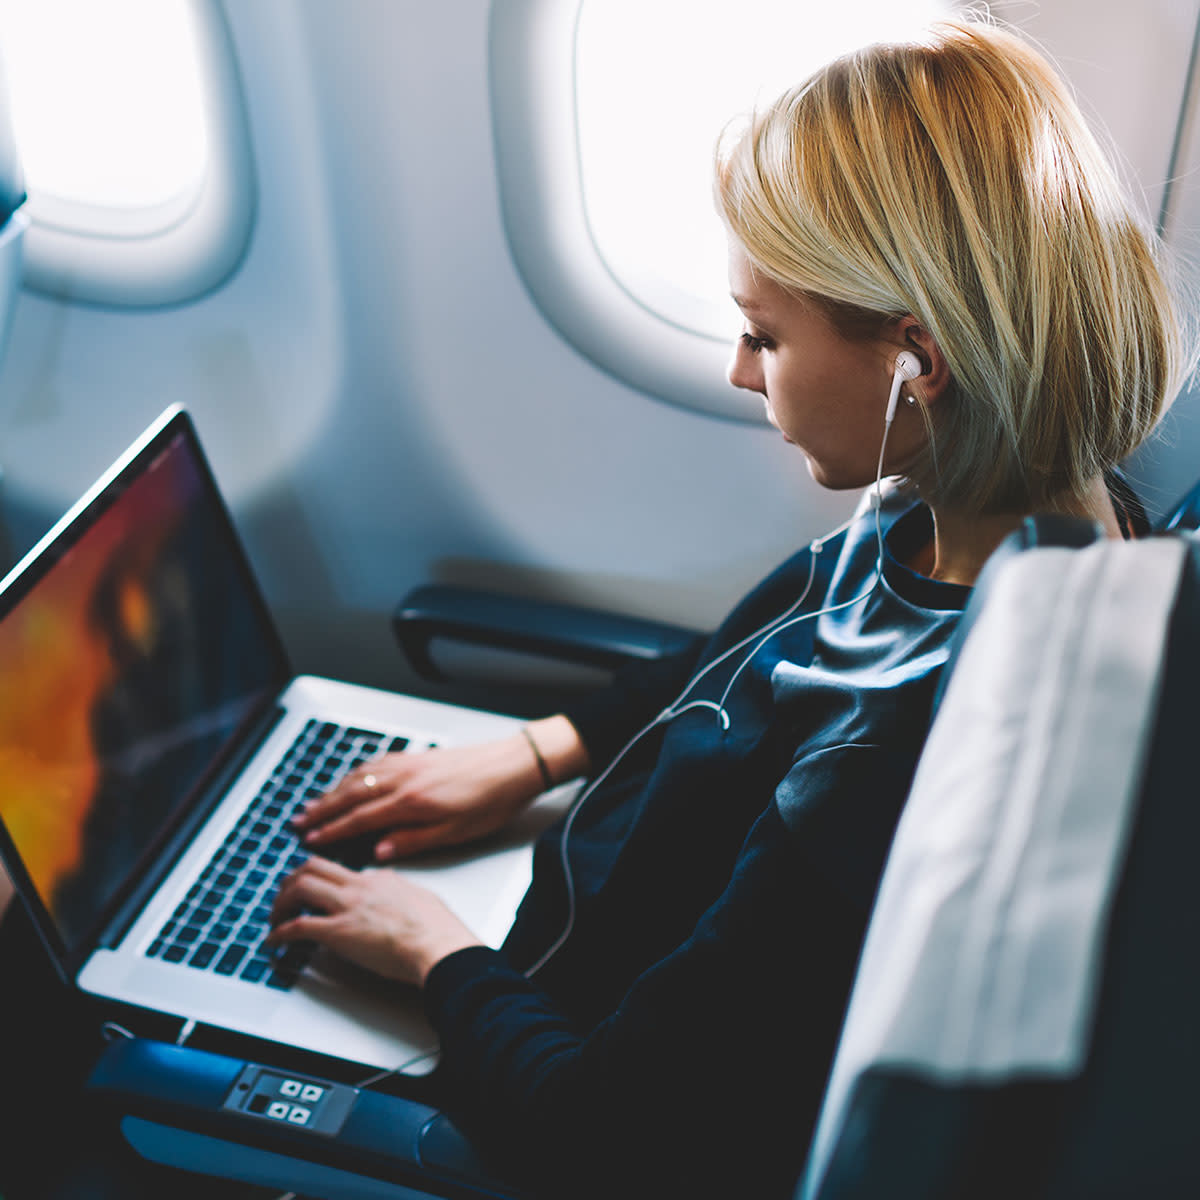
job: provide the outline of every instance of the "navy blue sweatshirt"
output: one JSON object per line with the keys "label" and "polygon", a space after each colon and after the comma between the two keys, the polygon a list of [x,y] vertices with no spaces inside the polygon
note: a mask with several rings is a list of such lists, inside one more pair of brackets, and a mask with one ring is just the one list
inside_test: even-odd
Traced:
{"label": "navy blue sweatshirt", "polygon": [[[443,1050],[435,1081],[448,1110],[498,1164],[546,1196],[790,1196],[807,1151],[882,866],[928,725],[934,688],[968,589],[930,581],[901,565],[932,536],[930,512],[892,498],[884,501],[885,558],[878,582],[875,524],[868,509],[837,544],[826,545],[801,612],[830,611],[751,642],[703,678],[684,698],[721,707],[694,706],[642,736],[584,802],[570,823],[566,849],[576,901],[569,936],[545,964],[526,976],[569,923],[561,822],[536,847],[532,884],[502,951],[474,947],[448,956],[429,974],[424,997]],[[814,556],[805,548],[749,594],[709,641],[675,661],[630,671],[604,693],[567,712],[599,769],[678,696],[695,672],[793,606],[804,590]]]}

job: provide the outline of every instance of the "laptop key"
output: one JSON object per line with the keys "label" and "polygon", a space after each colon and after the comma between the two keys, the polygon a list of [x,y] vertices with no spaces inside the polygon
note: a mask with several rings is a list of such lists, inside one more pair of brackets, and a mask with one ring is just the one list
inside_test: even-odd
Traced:
{"label": "laptop key", "polygon": [[294,985],[299,975],[299,970],[281,970],[276,968],[266,980],[266,986],[280,990],[288,990]]}
{"label": "laptop key", "polygon": [[213,958],[221,949],[220,945],[214,942],[204,942],[196,949],[188,960],[188,965],[199,968],[205,968],[209,965]]}
{"label": "laptop key", "polygon": [[241,971],[240,978],[248,982],[259,982],[271,968],[271,961],[260,957],[250,959]]}
{"label": "laptop key", "polygon": [[232,975],[241,963],[248,951],[247,947],[240,945],[232,945],[225,950],[214,969],[215,973],[223,975]]}

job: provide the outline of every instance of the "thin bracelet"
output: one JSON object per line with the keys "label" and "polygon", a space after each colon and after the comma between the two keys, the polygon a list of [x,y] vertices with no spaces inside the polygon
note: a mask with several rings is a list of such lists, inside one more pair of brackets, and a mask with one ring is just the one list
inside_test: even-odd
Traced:
{"label": "thin bracelet", "polygon": [[555,785],[554,781],[548,766],[541,752],[528,728],[523,726],[520,731],[527,742],[535,758],[544,786],[543,790],[550,791]]}

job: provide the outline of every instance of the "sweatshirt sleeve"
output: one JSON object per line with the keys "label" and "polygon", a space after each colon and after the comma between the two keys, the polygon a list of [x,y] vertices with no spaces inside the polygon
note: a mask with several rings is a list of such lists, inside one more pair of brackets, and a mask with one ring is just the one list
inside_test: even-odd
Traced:
{"label": "sweatshirt sleeve", "polygon": [[[869,912],[870,896],[830,886],[827,874],[812,868],[821,851],[785,824],[773,804],[752,828],[726,888],[682,945],[635,980],[615,1012],[586,1034],[576,1030],[537,984],[511,968],[501,954],[478,946],[449,956],[435,967],[426,984],[426,1007],[443,1044],[440,1072],[455,1120],[499,1162],[516,1164],[549,1195],[790,1195],[816,1117]],[[868,747],[850,747],[858,779],[871,777],[881,765]]]}

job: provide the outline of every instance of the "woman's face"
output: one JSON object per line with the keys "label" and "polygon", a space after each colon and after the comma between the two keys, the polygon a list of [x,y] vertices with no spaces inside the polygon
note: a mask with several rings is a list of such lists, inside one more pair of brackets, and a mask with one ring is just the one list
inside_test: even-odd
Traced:
{"label": "woman's face", "polygon": [[[904,343],[890,340],[882,333],[877,339],[848,341],[820,310],[754,270],[740,244],[731,240],[729,272],[732,296],[745,317],[744,331],[737,341],[727,377],[734,385],[763,395],[769,421],[805,453],[813,478],[826,487],[837,489],[865,486],[875,480],[894,362]],[[883,474],[899,473],[920,447],[926,434],[921,419],[902,402],[889,437]]]}

